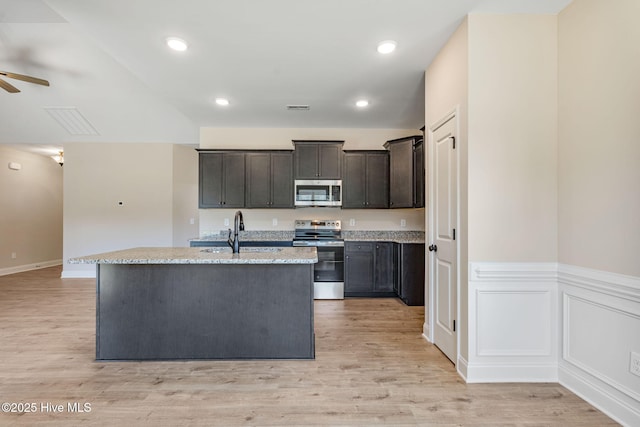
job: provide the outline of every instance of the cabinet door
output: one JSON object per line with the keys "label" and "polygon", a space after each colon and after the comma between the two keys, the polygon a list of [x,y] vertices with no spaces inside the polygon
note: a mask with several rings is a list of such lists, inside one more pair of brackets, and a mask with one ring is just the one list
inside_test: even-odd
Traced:
{"label": "cabinet door", "polygon": [[345,242],[345,272],[344,276],[345,286],[345,294],[361,292],[371,292],[373,288],[373,277],[374,273],[373,258],[373,243]]}
{"label": "cabinet door", "polygon": [[244,207],[245,201],[245,153],[223,153],[223,206],[227,208]]}
{"label": "cabinet door", "polygon": [[318,163],[319,178],[326,179],[341,179],[342,153],[342,145],[334,144],[318,144],[318,153],[319,165]]}
{"label": "cabinet door", "polygon": [[366,197],[367,195],[366,207],[371,208],[389,208],[389,160],[388,153],[383,152],[381,153],[368,153],[366,157],[367,158],[366,186]]}
{"label": "cabinet door", "polygon": [[223,155],[220,153],[199,153],[199,208],[215,208],[222,207],[223,201],[223,188],[222,169]]}
{"label": "cabinet door", "polygon": [[295,148],[295,173],[296,179],[316,179],[319,173],[318,168],[318,146],[315,144],[298,144]]}
{"label": "cabinet door", "polygon": [[375,268],[374,271],[374,279],[373,290],[377,292],[394,292],[394,273],[393,242],[375,242],[374,261]]}
{"label": "cabinet door", "polygon": [[406,244],[404,243],[400,245],[398,280],[400,281],[399,286],[399,296],[407,305],[414,306],[424,305],[425,283],[425,244]]}
{"label": "cabinet door", "polygon": [[366,190],[367,186],[366,173],[366,155],[363,153],[344,153],[344,160],[343,183],[343,208],[362,208],[366,207]]}
{"label": "cabinet door", "polygon": [[246,153],[246,207],[251,208],[265,208],[270,206],[271,200],[271,153]]}
{"label": "cabinet door", "polygon": [[395,143],[389,147],[390,157],[390,208],[413,208],[413,139],[407,139],[407,140]]}
{"label": "cabinet door", "polygon": [[284,153],[271,153],[271,203],[270,207],[277,208],[291,208],[294,206],[293,173],[293,165],[292,152]]}
{"label": "cabinet door", "polygon": [[414,206],[417,208],[425,207],[425,163],[424,146],[423,141],[418,141],[414,147],[414,189],[415,193],[414,198]]}

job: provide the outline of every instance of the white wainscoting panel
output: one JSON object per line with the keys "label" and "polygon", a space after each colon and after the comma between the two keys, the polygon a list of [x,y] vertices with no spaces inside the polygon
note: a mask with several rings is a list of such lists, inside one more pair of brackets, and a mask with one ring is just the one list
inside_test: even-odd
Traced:
{"label": "white wainscoting panel", "polygon": [[558,277],[560,294],[562,299],[562,350],[559,365],[559,382],[596,406],[624,425],[640,425],[640,377],[630,373],[631,352],[640,353],[640,279],[636,278],[560,264]]}
{"label": "white wainscoting panel", "polygon": [[469,356],[466,369],[468,382],[552,382],[557,381],[558,337],[557,263],[470,263],[469,304]]}

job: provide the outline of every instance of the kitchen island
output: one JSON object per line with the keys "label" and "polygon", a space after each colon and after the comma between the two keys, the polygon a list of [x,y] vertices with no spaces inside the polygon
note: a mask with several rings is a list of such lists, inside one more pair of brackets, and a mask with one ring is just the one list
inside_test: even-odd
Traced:
{"label": "kitchen island", "polygon": [[156,248],[130,249],[70,259],[70,263],[96,263],[96,360],[246,359],[314,359],[313,286],[313,265],[317,260],[316,248],[247,248],[233,255],[229,248]]}

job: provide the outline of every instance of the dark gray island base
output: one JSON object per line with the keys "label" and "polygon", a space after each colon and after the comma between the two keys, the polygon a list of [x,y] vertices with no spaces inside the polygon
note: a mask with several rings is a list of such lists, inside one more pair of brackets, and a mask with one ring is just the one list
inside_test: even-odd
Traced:
{"label": "dark gray island base", "polygon": [[[313,311],[313,260],[281,263],[257,263],[253,258],[248,262],[214,263],[148,263],[144,262],[124,263],[97,262],[97,289],[96,360],[246,359],[311,359],[315,358]],[[244,254],[213,254],[203,256],[226,256],[240,258]],[[243,257],[251,259],[251,253]]]}

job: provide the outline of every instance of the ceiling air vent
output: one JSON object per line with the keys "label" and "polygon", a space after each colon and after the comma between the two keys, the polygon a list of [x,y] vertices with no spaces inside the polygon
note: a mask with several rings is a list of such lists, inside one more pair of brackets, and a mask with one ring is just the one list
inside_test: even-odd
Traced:
{"label": "ceiling air vent", "polygon": [[72,135],[100,135],[89,121],[78,111],[76,107],[44,107],[45,111],[63,127],[68,132]]}
{"label": "ceiling air vent", "polygon": [[310,106],[308,105],[287,105],[286,108],[291,111],[308,111],[310,108]]}

